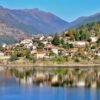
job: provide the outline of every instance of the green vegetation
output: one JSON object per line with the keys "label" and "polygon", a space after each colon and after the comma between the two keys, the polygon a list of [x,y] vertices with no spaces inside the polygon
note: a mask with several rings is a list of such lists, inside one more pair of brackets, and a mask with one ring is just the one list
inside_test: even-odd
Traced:
{"label": "green vegetation", "polygon": [[60,42],[59,35],[58,37],[56,33],[54,37],[53,36],[52,44],[56,46],[59,46]]}
{"label": "green vegetation", "polygon": [[22,46],[18,46],[14,48],[13,51],[13,55],[17,55],[17,57],[24,57],[29,58],[30,54],[30,50],[26,48],[22,47],[24,46],[20,47]]}
{"label": "green vegetation", "polygon": [[89,39],[89,34],[83,32],[85,31],[81,30],[78,32],[77,30],[76,33],[73,34],[73,36],[74,40],[78,41],[87,40]]}
{"label": "green vegetation", "polygon": [[12,61],[18,60],[18,59],[17,55],[12,55],[10,59]]}

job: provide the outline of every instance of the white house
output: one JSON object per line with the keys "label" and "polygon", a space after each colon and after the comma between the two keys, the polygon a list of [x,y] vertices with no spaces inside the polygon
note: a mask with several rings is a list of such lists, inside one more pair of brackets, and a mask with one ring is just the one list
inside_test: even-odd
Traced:
{"label": "white house", "polygon": [[37,48],[34,44],[32,47],[33,50],[36,50]]}
{"label": "white house", "polygon": [[34,50],[30,53],[33,54],[37,59],[40,58],[45,58],[46,56],[46,52],[41,50],[42,51],[36,51]]}
{"label": "white house", "polygon": [[91,36],[91,38],[90,36],[91,42],[97,42],[98,38],[98,37],[93,36],[95,37]]}
{"label": "white house", "polygon": [[38,39],[41,41],[45,39],[44,38],[46,37],[42,36]]}
{"label": "white house", "polygon": [[0,51],[0,56],[4,56],[4,53]]}
{"label": "white house", "polygon": [[58,55],[60,50],[61,51],[64,49],[59,47],[58,47],[51,44],[49,44],[45,46],[44,49],[45,50],[48,52],[48,51],[52,51],[54,54]]}
{"label": "white house", "polygon": [[53,40],[53,37],[52,36],[48,36],[47,39],[49,40]]}
{"label": "white house", "polygon": [[88,44],[90,44],[86,41],[75,41],[74,44],[74,46],[78,47],[76,46],[80,47],[83,47],[87,45]]}
{"label": "white house", "polygon": [[2,45],[3,49],[4,48],[8,45],[4,43]]}
{"label": "white house", "polygon": [[96,55],[99,56],[100,56],[100,48],[96,51]]}
{"label": "white house", "polygon": [[29,48],[33,46],[33,45],[34,44],[30,43],[25,46],[28,48]]}
{"label": "white house", "polygon": [[32,39],[25,39],[21,41],[20,44],[22,44],[26,47],[28,48],[32,47],[33,43],[32,44]]}
{"label": "white house", "polygon": [[45,40],[41,42],[45,45],[49,43],[47,42],[49,41]]}
{"label": "white house", "polygon": [[25,39],[23,40],[19,43],[27,45],[28,44],[32,43],[32,39]]}

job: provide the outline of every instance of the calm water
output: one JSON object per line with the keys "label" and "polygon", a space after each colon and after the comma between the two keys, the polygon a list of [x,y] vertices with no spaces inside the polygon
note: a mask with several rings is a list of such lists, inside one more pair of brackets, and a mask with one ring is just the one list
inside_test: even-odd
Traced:
{"label": "calm water", "polygon": [[14,87],[14,85],[12,86],[4,86],[0,87],[0,100],[100,100],[100,90],[86,89],[69,88],[63,89],[65,88],[59,88],[43,87],[27,86],[28,87],[16,85]]}
{"label": "calm water", "polygon": [[60,88],[62,87],[58,88],[44,87],[28,86],[24,86],[20,85],[17,83],[16,82],[14,78],[2,78],[0,75],[0,100],[100,100],[100,91],[99,89],[95,90],[97,89],[90,89],[74,88]]}

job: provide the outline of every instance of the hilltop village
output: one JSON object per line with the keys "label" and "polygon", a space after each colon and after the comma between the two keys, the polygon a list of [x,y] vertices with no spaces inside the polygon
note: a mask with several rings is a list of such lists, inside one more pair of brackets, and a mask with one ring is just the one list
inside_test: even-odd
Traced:
{"label": "hilltop village", "polygon": [[53,64],[64,64],[62,65],[78,63],[84,64],[84,63],[88,64],[89,63],[93,64],[94,63],[99,64],[100,58],[100,23],[98,22],[99,23],[94,23],[81,26],[77,28],[73,28],[60,34],[55,33],[57,34],[45,35],[34,35],[32,36],[17,42],[17,43],[10,45],[8,45],[4,43],[0,46],[0,63],[32,63],[52,65]]}

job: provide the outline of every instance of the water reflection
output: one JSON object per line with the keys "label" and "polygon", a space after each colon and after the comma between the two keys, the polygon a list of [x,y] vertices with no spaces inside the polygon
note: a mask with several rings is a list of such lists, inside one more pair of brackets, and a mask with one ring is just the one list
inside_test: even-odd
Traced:
{"label": "water reflection", "polygon": [[55,87],[57,88],[53,87],[48,87],[50,86],[46,87],[46,86],[42,87],[34,86],[35,85],[28,86],[30,85],[26,86],[24,84],[24,86],[20,84],[16,81],[14,77],[13,77],[9,74],[10,75],[6,74],[8,73],[0,72],[0,100],[100,100],[100,90],[98,89],[81,88],[69,88]]}

